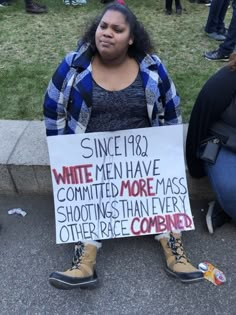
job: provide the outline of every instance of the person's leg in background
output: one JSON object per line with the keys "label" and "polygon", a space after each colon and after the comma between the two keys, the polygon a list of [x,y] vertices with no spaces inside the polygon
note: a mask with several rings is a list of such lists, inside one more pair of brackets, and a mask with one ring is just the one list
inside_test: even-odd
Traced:
{"label": "person's leg in background", "polygon": [[229,55],[234,51],[236,43],[236,0],[233,0],[232,4],[232,8],[233,12],[232,13],[232,17],[229,26],[227,35],[225,41],[219,46],[219,50],[222,54]]}
{"label": "person's leg in background", "polygon": [[180,0],[175,0],[176,13],[179,15],[183,14],[182,13],[182,8]]}
{"label": "person's leg in background", "polygon": [[218,33],[224,35],[228,34],[227,33],[225,26],[224,19],[225,21],[225,17],[230,3],[230,0],[226,0],[228,1],[222,1],[221,11],[220,11],[218,19],[217,32]]}
{"label": "person's leg in background", "polygon": [[165,10],[166,14],[167,15],[171,15],[172,13],[172,0],[166,0],[165,5],[166,12]]}
{"label": "person's leg in background", "polygon": [[208,36],[216,40],[223,41],[225,40],[225,36],[222,31],[225,31],[224,20],[228,7],[230,0],[213,0],[210,7],[208,16],[207,21],[205,27],[205,31]]}
{"label": "person's leg in background", "polygon": [[213,51],[207,52],[205,52],[204,57],[209,60],[216,61],[228,61],[229,59],[230,54],[234,51],[236,43],[236,0],[233,0],[232,5],[232,9],[233,11],[226,38],[222,44],[220,44],[218,49]]}
{"label": "person's leg in background", "polygon": [[27,13],[39,14],[46,13],[47,13],[47,7],[44,5],[34,2],[31,0],[24,0],[25,4],[25,9]]}

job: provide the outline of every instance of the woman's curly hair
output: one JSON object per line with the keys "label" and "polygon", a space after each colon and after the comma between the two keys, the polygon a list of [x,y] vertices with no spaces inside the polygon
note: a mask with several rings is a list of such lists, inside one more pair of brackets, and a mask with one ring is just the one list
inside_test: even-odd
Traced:
{"label": "woman's curly hair", "polygon": [[228,64],[231,69],[231,70],[236,71],[236,52],[235,52],[230,55],[230,59]]}
{"label": "woman's curly hair", "polygon": [[121,13],[124,17],[130,28],[130,32],[133,39],[133,44],[128,47],[128,54],[130,57],[134,57],[140,54],[145,54],[153,52],[153,45],[149,36],[143,25],[139,22],[137,18],[131,10],[126,6],[117,3],[113,3],[107,6],[106,6],[102,13],[97,17],[93,21],[91,25],[90,25],[82,38],[82,41],[90,43],[91,46],[95,53],[97,50],[95,42],[95,34],[98,26],[105,13],[108,11],[116,11]]}

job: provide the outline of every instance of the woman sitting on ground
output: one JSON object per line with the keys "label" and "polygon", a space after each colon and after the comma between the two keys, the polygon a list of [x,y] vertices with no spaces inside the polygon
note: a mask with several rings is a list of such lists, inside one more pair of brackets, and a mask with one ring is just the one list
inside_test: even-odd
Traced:
{"label": "woman sitting on ground", "polygon": [[[236,150],[236,129],[236,53],[233,53],[230,58],[230,62],[215,74],[205,83],[198,96],[192,111],[189,123],[186,146],[186,156],[188,168],[191,175],[196,178],[200,178],[207,175],[211,183],[213,189],[216,195],[216,200],[210,204],[209,210],[207,216],[207,225],[210,233],[213,233],[214,228],[218,227],[232,219],[236,222],[236,178],[235,174],[236,166],[236,152],[231,150]],[[233,137],[233,142],[235,142],[235,146],[230,149],[224,145],[219,146],[214,136],[220,132],[215,132],[216,124],[222,126],[227,130],[231,130],[235,133]],[[216,151],[216,161],[209,161],[211,157],[206,161],[206,152],[205,150],[208,140],[215,143],[209,145],[210,150],[209,155]]]}
{"label": "woman sitting on ground", "polygon": [[[180,106],[180,101],[174,85],[160,59],[155,55],[151,55],[152,47],[149,36],[132,12],[125,5],[115,4],[107,5],[100,17],[96,18],[79,43],[78,50],[67,55],[58,68],[50,81],[45,98],[44,109],[46,128],[48,136],[54,135],[93,132],[122,130],[136,128],[157,127],[163,124],[174,124],[181,123]],[[97,250],[102,244],[98,241],[76,243],[72,268],[64,272],[53,272],[50,276],[49,280],[52,285],[61,289],[69,289],[97,284],[97,278],[95,268]],[[203,279],[203,274],[190,264],[184,253],[180,231],[174,231],[170,233],[161,234],[157,236],[163,248],[166,257],[167,265],[166,269],[168,273],[183,282],[191,282]],[[70,91],[70,100],[67,92]]]}

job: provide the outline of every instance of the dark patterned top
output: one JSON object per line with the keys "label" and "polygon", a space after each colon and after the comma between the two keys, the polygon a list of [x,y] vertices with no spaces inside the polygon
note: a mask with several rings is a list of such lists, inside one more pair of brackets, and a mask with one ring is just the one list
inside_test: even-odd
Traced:
{"label": "dark patterned top", "polygon": [[139,74],[132,84],[126,88],[118,91],[108,91],[101,87],[93,80],[93,101],[91,117],[87,127],[86,132],[112,131],[128,129],[151,127],[147,112],[147,108],[144,90],[140,74]]}

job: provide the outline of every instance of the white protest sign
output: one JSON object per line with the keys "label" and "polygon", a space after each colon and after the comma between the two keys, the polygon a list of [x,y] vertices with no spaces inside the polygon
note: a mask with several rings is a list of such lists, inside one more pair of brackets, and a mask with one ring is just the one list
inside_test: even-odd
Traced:
{"label": "white protest sign", "polygon": [[189,201],[186,179],[183,149],[183,125],[178,125],[137,129],[112,132],[107,132],[71,135],[53,136],[47,138],[49,151],[54,196],[56,231],[56,240],[57,244],[89,240],[103,239],[134,236],[163,233],[173,230],[193,230],[194,226]]}

